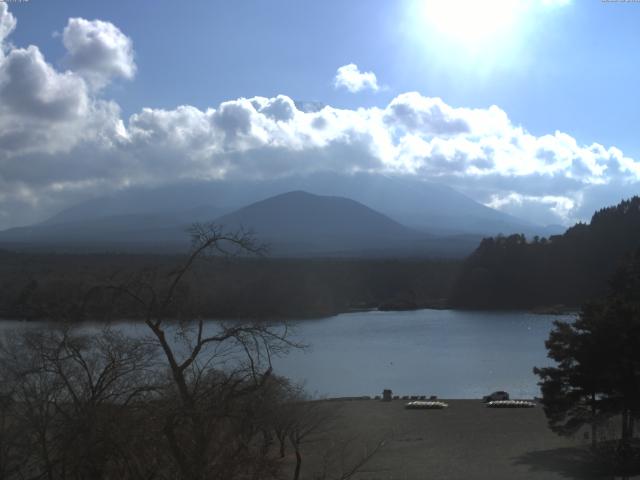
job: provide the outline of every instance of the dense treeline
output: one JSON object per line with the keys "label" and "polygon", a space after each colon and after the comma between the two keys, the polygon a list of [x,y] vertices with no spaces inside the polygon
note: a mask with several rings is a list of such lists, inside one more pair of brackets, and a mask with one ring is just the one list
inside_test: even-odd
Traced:
{"label": "dense treeline", "polygon": [[593,215],[590,224],[577,224],[562,235],[528,241],[523,235],[515,235],[484,239],[478,248],[465,262],[453,288],[451,303],[456,306],[474,308],[526,308],[545,307],[557,305],[576,306],[584,303],[587,299],[601,296],[606,292],[608,279],[629,253],[640,246],[640,197],[634,197],[617,205],[600,210]]}
{"label": "dense treeline", "polygon": [[[199,260],[182,287],[183,294],[189,293],[189,303],[181,306],[187,311],[174,309],[172,315],[198,315],[210,318],[274,318],[322,316],[357,308],[413,308],[421,306],[442,305],[448,296],[460,262],[419,259],[385,260],[377,259],[281,259],[259,258],[210,258]],[[61,304],[68,308],[80,308],[95,287],[121,280],[143,271],[148,279],[165,277],[182,259],[178,256],[108,254],[102,255],[34,254],[0,252],[0,318],[38,319],[49,317],[52,311],[60,311]],[[110,302],[92,302],[90,314],[97,318],[116,315]],[[119,315],[130,318],[140,315],[124,301],[119,303]]]}

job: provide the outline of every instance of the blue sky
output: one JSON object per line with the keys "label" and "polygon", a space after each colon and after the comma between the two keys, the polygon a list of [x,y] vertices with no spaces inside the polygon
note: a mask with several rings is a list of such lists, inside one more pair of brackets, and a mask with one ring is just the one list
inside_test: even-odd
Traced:
{"label": "blue sky", "polygon": [[[130,117],[146,108],[173,111],[180,105],[191,105],[201,113],[240,98],[287,96],[295,100],[314,100],[351,113],[360,108],[388,109],[393,100],[414,91],[426,98],[440,97],[455,118],[455,109],[479,109],[486,112],[494,104],[508,116],[510,129],[520,128],[536,138],[561,132],[575,140],[578,149],[596,144],[621,150],[628,163],[640,159],[639,133],[640,81],[640,4],[580,0],[490,0],[479,2],[462,1],[451,11],[435,0],[265,1],[175,2],[148,0],[99,2],[82,0],[31,0],[6,4],[17,25],[4,41],[5,56],[34,44],[55,72],[73,74],[86,84],[87,115],[94,117],[107,104],[116,105],[128,139],[134,134]],[[599,202],[616,201],[621,192],[634,193],[638,179],[629,174],[614,181],[598,172],[595,159],[588,182],[578,178],[576,174],[506,167],[470,178],[474,170],[435,172],[431,165],[406,164],[402,173],[424,175],[426,179],[446,182],[484,203],[517,214],[526,214],[531,207],[542,223],[574,221]],[[32,210],[25,218],[36,219],[52,209],[115,188],[146,181],[165,182],[147,173],[109,175],[112,168],[94,168],[81,178],[57,178],[50,183],[19,178],[8,166],[4,176],[5,192],[21,191],[27,200],[5,193],[4,225],[20,223],[8,210],[22,202]],[[98,66],[78,63],[62,40],[70,18],[107,21],[130,41],[132,70],[100,70],[100,78],[89,70]],[[42,168],[44,154],[60,165],[82,154],[83,141],[70,138],[68,146],[58,144],[44,152],[20,153],[23,162],[34,161],[34,168]],[[375,73],[377,89],[365,88],[354,92],[335,85],[338,67],[357,64],[357,73]],[[398,151],[417,135],[432,146],[422,148],[424,158],[433,154],[434,131],[399,133],[394,124],[390,137]],[[521,190],[528,177],[540,182],[540,174],[548,184],[562,183],[566,188]],[[489,133],[463,129],[466,142]],[[129,147],[115,161],[106,154],[103,161],[118,164],[133,151]],[[400,158],[389,153],[385,168]],[[18,156],[17,152],[4,153],[7,159]],[[22,113],[21,122],[25,129],[29,126]],[[447,157],[449,167],[457,154]],[[86,23],[83,32],[96,26]],[[486,183],[476,189],[475,180]],[[387,147],[375,145],[376,153]],[[450,131],[444,140],[453,142]],[[141,170],[139,157],[133,160]],[[469,175],[467,184],[459,179]],[[590,197],[584,192],[598,190]],[[621,169],[609,166],[610,173]]]}
{"label": "blue sky", "polygon": [[[583,0],[530,19],[535,28],[513,64],[497,65],[487,73],[467,65],[464,59],[445,62],[415,39],[424,32],[410,30],[413,2],[370,0],[307,2],[301,0],[212,2],[201,0],[178,3],[165,0],[149,0],[101,2],[32,0],[11,5],[21,24],[12,39],[19,45],[37,44],[51,59],[63,57],[62,43],[51,35],[62,29],[69,17],[98,18],[112,22],[133,39],[139,72],[134,81],[113,87],[110,94],[130,114],[146,106],[170,108],[184,103],[204,108],[232,98],[285,94],[297,99],[317,100],[340,107],[382,106],[398,93],[416,90],[428,96],[438,96],[453,106],[483,107],[495,104],[504,109],[515,123],[523,124],[531,133],[542,134],[562,130],[585,142],[595,141],[616,145],[635,156],[640,156],[638,141],[640,96],[640,5]],[[352,95],[332,88],[332,79],[337,67],[351,62],[373,72],[390,90],[375,94]]]}

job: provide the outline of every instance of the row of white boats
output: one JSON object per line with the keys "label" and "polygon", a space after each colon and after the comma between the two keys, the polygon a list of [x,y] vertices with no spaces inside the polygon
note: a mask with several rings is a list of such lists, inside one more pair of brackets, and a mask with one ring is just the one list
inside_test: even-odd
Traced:
{"label": "row of white boats", "polygon": [[[490,401],[485,404],[489,408],[532,408],[536,406],[535,402],[523,400],[501,400],[497,401]],[[449,406],[447,403],[440,401],[412,401],[405,404],[405,408],[410,409],[443,409]]]}

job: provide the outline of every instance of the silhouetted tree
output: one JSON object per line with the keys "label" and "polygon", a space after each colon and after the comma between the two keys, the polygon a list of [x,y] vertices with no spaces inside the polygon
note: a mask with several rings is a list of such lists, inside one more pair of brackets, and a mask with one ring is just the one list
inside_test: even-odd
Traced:
{"label": "silhouetted tree", "polygon": [[[293,345],[287,338],[286,325],[272,326],[265,322],[239,322],[211,324],[207,326],[202,318],[192,320],[189,316],[189,293],[185,283],[187,276],[192,275],[196,264],[209,254],[233,255],[261,253],[262,247],[255,243],[250,233],[241,231],[233,233],[226,232],[216,225],[197,225],[192,227],[193,250],[182,265],[160,279],[154,272],[146,272],[123,283],[110,285],[108,289],[137,305],[143,315],[144,322],[157,341],[167,364],[170,381],[165,395],[170,399],[157,409],[163,420],[162,432],[176,467],[176,475],[187,480],[219,479],[224,480],[247,476],[255,478],[269,478],[275,474],[275,468],[266,456],[267,450],[257,447],[260,430],[254,422],[258,417],[252,410],[272,376],[271,359],[274,354]],[[177,330],[172,332],[167,320],[173,315],[186,316],[185,320],[173,325]]]}
{"label": "silhouetted tree", "polygon": [[640,250],[633,255],[625,267],[621,268],[612,279],[610,294],[600,301],[585,304],[575,322],[555,322],[555,327],[546,343],[550,357],[557,362],[557,367],[535,368],[534,372],[540,376],[544,407],[551,428],[561,434],[572,434],[586,424],[592,425],[592,438],[595,446],[596,434],[595,427],[600,420],[614,416],[620,417],[620,444],[622,455],[626,458],[631,447],[634,419],[640,415]]}
{"label": "silhouetted tree", "polygon": [[583,308],[579,318],[573,323],[556,321],[547,341],[548,356],[557,363],[557,367],[534,368],[534,373],[540,376],[544,409],[551,429],[561,435],[573,435],[586,424],[591,426],[592,446],[596,445],[596,426],[608,413],[602,397],[602,392],[606,390],[609,379],[607,375],[608,364],[605,363],[608,359],[605,347],[599,340],[603,324],[600,314],[600,305],[589,304]]}
{"label": "silhouetted tree", "polygon": [[[110,329],[90,335],[77,333],[64,328],[49,330],[29,330],[5,336],[0,347],[0,368],[4,402],[2,406],[7,408],[1,432],[5,461],[10,473],[2,478],[108,478],[118,466],[126,466],[134,453],[129,442],[133,417],[140,402],[149,400],[152,392],[157,388],[156,377],[152,368],[154,348],[143,340],[130,338]],[[149,475],[137,475],[131,471],[122,472],[121,478],[149,478]]]}

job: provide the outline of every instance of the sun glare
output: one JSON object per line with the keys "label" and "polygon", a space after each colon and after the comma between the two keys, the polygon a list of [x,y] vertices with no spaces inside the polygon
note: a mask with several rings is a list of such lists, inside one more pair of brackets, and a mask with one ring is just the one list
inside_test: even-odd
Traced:
{"label": "sun glare", "polygon": [[517,28],[523,14],[526,3],[518,0],[424,0],[419,3],[421,22],[425,23],[431,34],[436,34],[441,39],[445,39],[467,50],[483,49],[493,45],[498,46],[502,42],[507,41],[517,34]]}

